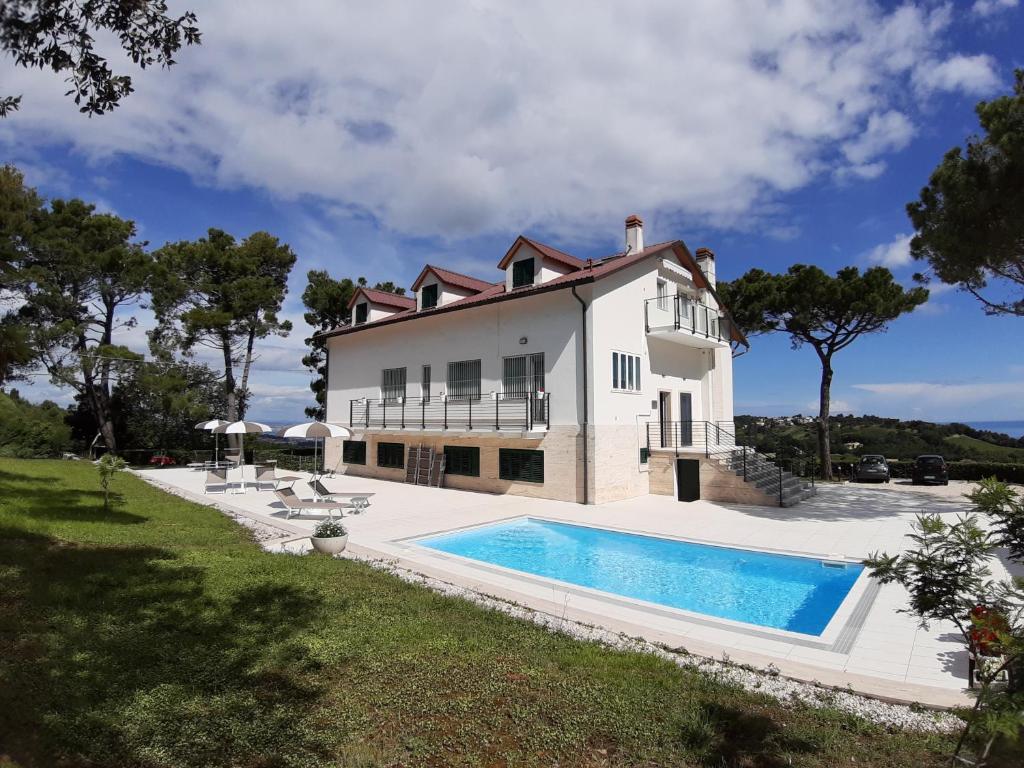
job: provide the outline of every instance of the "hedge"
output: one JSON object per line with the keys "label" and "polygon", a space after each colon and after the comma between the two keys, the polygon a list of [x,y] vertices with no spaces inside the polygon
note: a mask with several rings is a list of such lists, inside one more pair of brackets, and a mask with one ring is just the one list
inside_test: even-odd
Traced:
{"label": "hedge", "polygon": [[[989,477],[996,477],[999,481],[1024,484],[1024,464],[1016,463],[982,462],[965,460],[948,462],[949,478],[955,480],[977,481]],[[914,461],[889,460],[888,463],[892,478],[910,478]],[[848,469],[850,465],[844,464],[840,466],[834,466],[834,470],[841,471],[843,475],[849,474]]]}

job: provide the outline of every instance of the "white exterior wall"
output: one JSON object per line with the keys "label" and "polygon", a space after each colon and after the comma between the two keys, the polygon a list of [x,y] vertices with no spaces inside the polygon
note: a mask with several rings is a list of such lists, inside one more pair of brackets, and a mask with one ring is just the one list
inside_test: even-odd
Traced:
{"label": "white exterior wall", "polygon": [[[645,327],[644,300],[657,297],[657,277],[656,262],[652,260],[641,263],[620,273],[603,279],[596,285],[592,311],[593,323],[592,343],[594,372],[592,406],[592,421],[596,424],[635,424],[638,416],[656,418],[656,411],[650,407],[660,391],[673,392],[673,405],[677,405],[679,392],[690,392],[693,405],[693,419],[709,421],[731,419],[731,403],[721,397],[723,383],[712,381],[727,374],[731,391],[731,354],[727,346],[717,350],[706,350],[656,338],[648,338]],[[641,355],[641,391],[637,393],[612,390],[612,351]],[[727,413],[720,419],[713,417],[716,413]],[[670,292],[675,293],[675,285],[670,283]]]}
{"label": "white exterior wall", "polygon": [[[577,403],[579,354],[577,339],[581,328],[579,305],[567,290],[438,314],[335,337],[328,340],[329,362],[327,408],[327,420],[348,425],[350,400],[362,398],[379,399],[383,368],[407,368],[407,397],[419,397],[422,365],[431,365],[431,395],[436,397],[446,390],[448,362],[481,359],[482,408],[486,408],[489,392],[502,390],[502,361],[504,357],[543,352],[545,356],[545,376],[552,425],[577,425],[581,416]],[[519,343],[525,336],[527,344]]]}

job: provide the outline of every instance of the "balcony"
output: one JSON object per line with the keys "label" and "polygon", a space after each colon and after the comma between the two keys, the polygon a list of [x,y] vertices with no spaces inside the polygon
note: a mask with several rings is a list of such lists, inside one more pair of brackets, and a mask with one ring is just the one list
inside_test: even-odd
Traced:
{"label": "balcony", "polygon": [[727,317],[720,311],[681,295],[674,295],[644,299],[645,331],[650,336],[689,346],[703,348],[715,348],[726,347],[731,343]]}
{"label": "balcony", "polygon": [[484,394],[476,398],[449,398],[445,397],[380,399],[363,398],[350,400],[350,426],[354,428],[408,430],[470,430],[532,432],[547,430],[550,426],[549,393],[539,392],[527,395],[502,393]]}

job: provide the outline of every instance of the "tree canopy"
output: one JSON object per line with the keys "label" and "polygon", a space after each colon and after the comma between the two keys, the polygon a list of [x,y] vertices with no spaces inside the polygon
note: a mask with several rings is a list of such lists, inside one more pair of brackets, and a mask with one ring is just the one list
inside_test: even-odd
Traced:
{"label": "tree canopy", "polygon": [[[174,56],[183,45],[200,44],[200,34],[195,13],[189,12],[177,17],[168,14],[167,3],[163,0],[91,0],[84,2],[69,0],[5,0],[0,5],[0,47],[11,55],[18,66],[50,70],[67,75],[68,92],[83,113],[99,115],[114,108],[133,91],[132,78],[127,75],[114,73],[106,59],[96,51],[96,37],[116,39],[125,55],[142,69],[155,65],[170,67],[175,63]],[[21,96],[1,96],[0,101],[0,118],[20,107]]]}
{"label": "tree canopy", "polygon": [[929,296],[925,288],[906,289],[894,281],[891,272],[883,267],[873,267],[862,273],[855,266],[841,268],[834,278],[816,266],[796,264],[784,274],[773,274],[754,268],[732,283],[720,283],[718,289],[736,322],[747,335],[778,332],[789,334],[794,348],[810,345],[819,357],[822,368],[819,396],[818,437],[819,456],[825,476],[831,478],[831,453],[828,424],[831,385],[833,377],[832,357],[863,335],[883,331],[892,320],[924,303]]}
{"label": "tree canopy", "polygon": [[[969,138],[965,150],[958,146],[948,151],[915,202],[906,207],[917,233],[910,243],[911,254],[915,259],[926,262],[935,278],[969,292],[979,299],[988,313],[1024,316],[1024,70],[1017,70],[1013,94],[979,104],[976,109],[984,135]],[[920,275],[925,282],[929,275]]]}
{"label": "tree canopy", "polygon": [[[36,206],[4,238],[6,268],[5,287],[23,303],[1,326],[17,332],[16,341],[29,356],[29,362],[45,367],[55,385],[71,387],[85,400],[109,450],[117,451],[110,401],[111,382],[126,360],[139,359],[138,355],[114,343],[114,334],[120,329],[133,326],[136,320],[124,311],[138,302],[145,289],[152,259],[135,240],[135,223],[97,210],[81,200],[51,200],[48,207]],[[15,194],[10,184],[6,193]],[[24,195],[32,201],[34,193]]]}
{"label": "tree canopy", "polygon": [[[210,229],[206,238],[169,244],[158,250],[151,285],[152,306],[159,325],[149,334],[154,350],[177,349],[188,354],[198,345],[216,350],[223,357],[225,404],[228,421],[244,417],[248,378],[254,357],[254,342],[272,335],[288,335],[292,325],[278,317],[287,291],[287,280],[296,258],[290,247],[266,232],[256,232],[240,242],[222,230]],[[238,363],[242,368],[241,380],[236,379],[234,369]]]}

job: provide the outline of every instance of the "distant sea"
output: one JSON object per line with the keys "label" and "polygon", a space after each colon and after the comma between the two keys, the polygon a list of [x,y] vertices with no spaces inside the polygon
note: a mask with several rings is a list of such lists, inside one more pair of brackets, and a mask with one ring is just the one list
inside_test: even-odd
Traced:
{"label": "distant sea", "polygon": [[1024,421],[964,421],[965,424],[979,430],[985,430],[1005,434],[1015,438],[1024,437]]}

